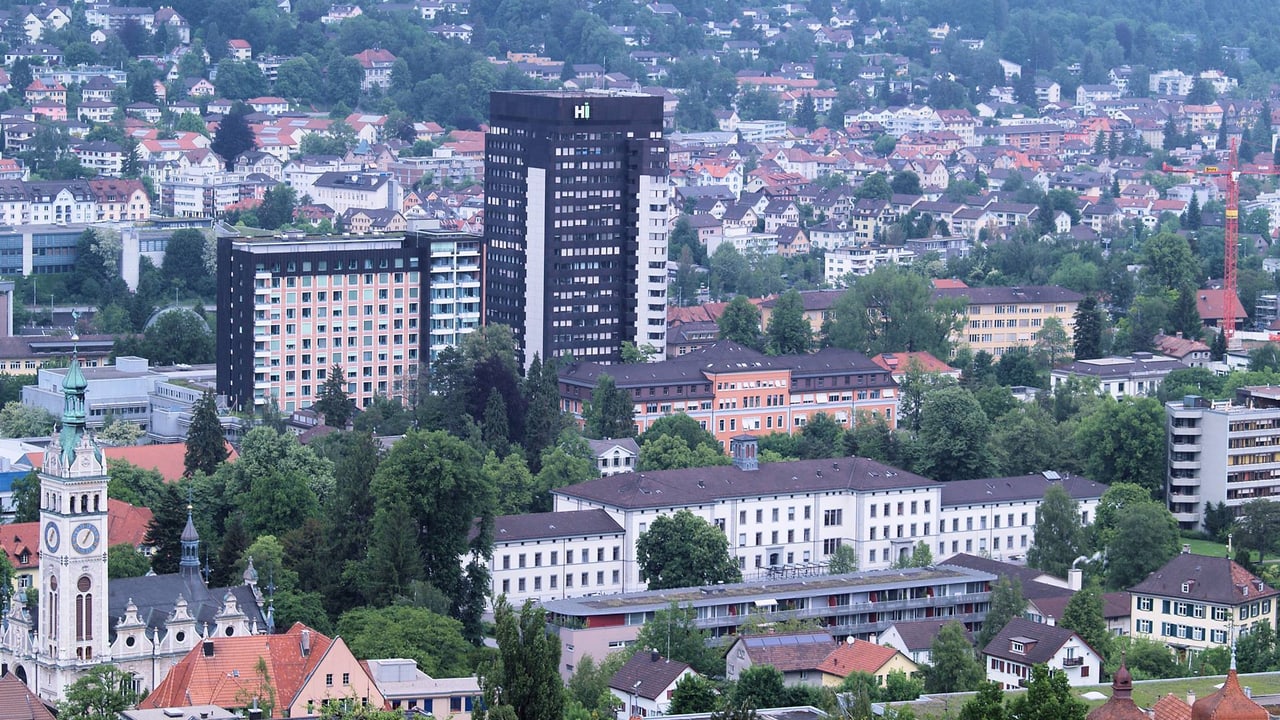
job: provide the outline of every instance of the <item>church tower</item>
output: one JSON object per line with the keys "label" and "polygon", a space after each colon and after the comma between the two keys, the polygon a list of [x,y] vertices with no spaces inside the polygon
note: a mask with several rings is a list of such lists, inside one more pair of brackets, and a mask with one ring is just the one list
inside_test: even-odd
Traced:
{"label": "church tower", "polygon": [[63,383],[64,407],[61,424],[48,445],[40,474],[41,512],[38,636],[33,644],[38,676],[29,680],[40,697],[60,700],[69,684],[87,667],[110,660],[107,584],[107,477],[104,453],[86,427],[86,379],[74,354]]}

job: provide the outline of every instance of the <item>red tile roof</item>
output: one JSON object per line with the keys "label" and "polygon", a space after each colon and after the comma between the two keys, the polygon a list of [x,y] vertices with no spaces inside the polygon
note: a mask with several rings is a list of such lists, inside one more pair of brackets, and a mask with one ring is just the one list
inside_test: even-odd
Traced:
{"label": "red tile roof", "polygon": [[821,631],[806,631],[798,633],[773,633],[762,635],[747,635],[738,640],[744,647],[753,665],[770,665],[784,673],[816,669],[823,660],[835,647],[834,638],[828,633]]}
{"label": "red tile roof", "polygon": [[10,673],[0,678],[0,720],[55,720],[55,716],[44,703],[28,689],[25,684],[14,675]]}
{"label": "red tile roof", "polygon": [[[266,674],[275,691],[277,712],[283,712],[293,704],[307,679],[319,664],[334,641],[328,637],[298,622],[285,635],[258,635],[210,638],[214,648],[210,657],[206,655],[202,644],[198,644],[174,667],[149,696],[138,705],[142,709],[209,704],[230,708],[246,707],[249,698],[263,694],[259,665],[265,662]],[[311,651],[304,656],[300,648],[303,630],[310,633]]]}
{"label": "red tile roof", "polygon": [[1191,706],[1186,703],[1184,699],[1177,697],[1172,694],[1167,694],[1157,700],[1152,707],[1152,714],[1153,720],[1191,720]]}
{"label": "red tile roof", "polygon": [[143,545],[147,533],[147,529],[153,518],[153,512],[148,508],[136,506],[118,499],[108,498],[108,538],[111,544],[129,544],[135,547]]}
{"label": "red tile roof", "polygon": [[[1197,309],[1202,320],[1220,321],[1224,318],[1226,289],[1201,289],[1196,291]],[[1237,322],[1243,321],[1248,315],[1238,297],[1233,294],[1230,299],[1234,306],[1235,314],[1234,316]]]}
{"label": "red tile roof", "polygon": [[856,638],[852,643],[842,643],[828,655],[817,668],[822,672],[844,678],[856,672],[875,674],[899,653],[896,649],[879,645]]}
{"label": "red tile roof", "polygon": [[916,352],[882,353],[871,357],[872,362],[894,374],[905,373],[912,361],[918,362],[924,372],[947,374],[959,374],[959,370],[954,369],[925,350]]}
{"label": "red tile roof", "polygon": [[933,286],[938,289],[945,288],[964,288],[969,287],[963,281],[954,279],[944,279],[940,278],[933,280]]}
{"label": "red tile roof", "polygon": [[[124,461],[140,468],[158,471],[166,482],[175,482],[183,477],[185,470],[185,459],[186,447],[185,443],[160,444],[110,447],[103,448],[108,461]],[[238,453],[228,444],[229,455],[227,460],[232,461],[238,458]]]}

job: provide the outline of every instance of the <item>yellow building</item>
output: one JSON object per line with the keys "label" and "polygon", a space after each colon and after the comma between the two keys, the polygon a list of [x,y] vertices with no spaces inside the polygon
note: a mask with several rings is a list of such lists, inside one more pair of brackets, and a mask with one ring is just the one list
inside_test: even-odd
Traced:
{"label": "yellow building", "polygon": [[884,687],[890,673],[901,672],[910,677],[919,671],[919,666],[895,648],[879,645],[863,640],[851,638],[851,642],[842,643],[824,659],[818,668],[822,675],[822,685],[830,687],[839,686],[849,674],[861,672],[874,676],[879,686]]}
{"label": "yellow building", "polygon": [[1277,597],[1280,593],[1230,559],[1192,554],[1185,550],[1129,590],[1131,597],[1131,634],[1165,643],[1180,655],[1229,644],[1234,636],[1246,634],[1256,626],[1268,625],[1274,628],[1277,615]]}
{"label": "yellow building", "polygon": [[1082,294],[1057,286],[1027,286],[1023,287],[954,287],[934,288],[933,295],[934,299],[961,298],[967,303],[963,326],[951,336],[955,348],[966,346],[974,352],[985,351],[997,359],[1010,348],[1034,346],[1038,332],[1048,318],[1057,318],[1066,332],[1068,341],[1073,339],[1075,313]]}

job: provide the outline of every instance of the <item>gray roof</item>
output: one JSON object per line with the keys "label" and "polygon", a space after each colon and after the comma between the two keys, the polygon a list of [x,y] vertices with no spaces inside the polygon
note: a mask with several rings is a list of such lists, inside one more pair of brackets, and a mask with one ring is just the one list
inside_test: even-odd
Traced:
{"label": "gray roof", "polygon": [[942,506],[953,506],[1008,502],[1022,500],[1040,500],[1051,485],[1060,484],[1073,499],[1079,500],[1100,498],[1107,488],[1105,485],[1067,473],[1059,480],[1048,479],[1044,474],[1032,474],[1012,477],[955,481],[943,484],[941,494]]}
{"label": "gray roof", "polygon": [[[904,644],[910,651],[925,650],[930,649],[934,639],[943,627],[950,622],[957,622],[952,618],[936,618],[934,619],[893,623],[892,627],[896,629]],[[971,638],[973,633],[966,631],[966,636]]]}
{"label": "gray roof", "polygon": [[680,507],[713,503],[732,498],[771,496],[795,493],[851,491],[878,491],[936,486],[935,481],[864,457],[761,463],[758,470],[746,471],[732,465],[643,472],[627,472],[556,489],[553,493],[569,498],[624,509]]}
{"label": "gray roof", "polygon": [[494,520],[494,542],[513,542],[554,538],[591,536],[624,533],[623,528],[603,509],[553,512],[498,516]]}
{"label": "gray roof", "polygon": [[611,450],[615,447],[621,447],[625,450],[638,455],[639,451],[639,447],[637,441],[633,438],[620,438],[616,439],[606,439],[600,440],[590,439],[586,440],[593,455],[597,457]]}
{"label": "gray roof", "polygon": [[1083,299],[1083,295],[1074,291],[1057,286],[1016,286],[1006,287],[937,288],[933,290],[933,298],[966,297],[971,304],[1019,303],[1038,302],[1077,302]]}
{"label": "gray roof", "polygon": [[180,573],[113,579],[108,586],[108,605],[111,627],[115,626],[123,616],[130,600],[137,606],[139,617],[148,627],[164,629],[180,595],[188,602],[188,611],[199,627],[216,622],[216,615],[221,611],[225,594],[230,590],[249,623],[256,623],[260,628],[266,625],[252,589],[244,585],[228,588],[208,588],[197,573]]}
{"label": "gray roof", "polygon": [[654,654],[643,650],[634,654],[613,676],[609,682],[609,687],[628,693],[632,693],[651,700],[659,698],[690,666],[682,662],[660,657],[654,658]]}
{"label": "gray roof", "polygon": [[[1053,658],[1057,651],[1073,637],[1074,633],[1068,629],[1034,622],[1020,617],[1012,618],[1005,626],[983,650],[984,654],[1029,665],[1046,663]],[[1011,642],[1017,640],[1024,643],[1024,653],[1011,652]]]}
{"label": "gray roof", "polygon": [[1100,378],[1125,377],[1135,373],[1156,374],[1165,374],[1185,367],[1181,362],[1173,358],[1149,353],[1137,353],[1129,357],[1121,357],[1117,356],[1077,361],[1057,367],[1054,372],[1074,374]]}
{"label": "gray roof", "polygon": [[[1256,576],[1229,558],[1199,555],[1184,552],[1176,556],[1141,582],[1129,589],[1132,594],[1151,595],[1225,605],[1236,605],[1280,594]],[[1188,591],[1183,592],[1184,585]]]}
{"label": "gray roof", "polygon": [[1018,581],[1021,586],[1023,597],[1029,600],[1034,600],[1071,595],[1074,591],[1065,586],[1065,582],[1059,579],[1064,585],[1056,585],[1039,579],[1053,577],[1039,570],[1025,566],[1003,562],[988,558],[961,553],[944,560],[944,564],[985,572],[998,577],[1009,577]]}

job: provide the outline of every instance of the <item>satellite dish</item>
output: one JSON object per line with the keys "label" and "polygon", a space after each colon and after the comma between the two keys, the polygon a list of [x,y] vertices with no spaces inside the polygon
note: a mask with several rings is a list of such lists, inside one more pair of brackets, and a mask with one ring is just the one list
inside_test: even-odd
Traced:
{"label": "satellite dish", "polygon": [[848,636],[846,639],[846,644],[851,645],[855,644],[855,638],[852,636]]}

